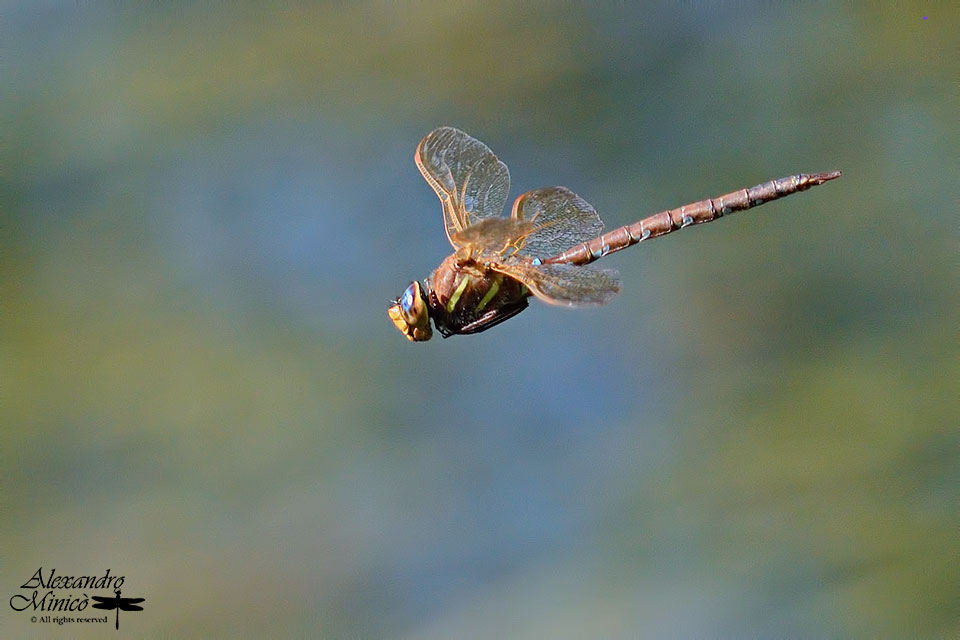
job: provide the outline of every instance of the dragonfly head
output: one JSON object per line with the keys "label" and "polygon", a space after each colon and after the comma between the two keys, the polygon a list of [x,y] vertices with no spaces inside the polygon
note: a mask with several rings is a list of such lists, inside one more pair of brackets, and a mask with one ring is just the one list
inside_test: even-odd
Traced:
{"label": "dragonfly head", "polygon": [[411,341],[425,341],[431,339],[432,331],[430,324],[429,308],[422,288],[419,282],[414,281],[406,288],[402,294],[388,309],[388,315],[398,329]]}

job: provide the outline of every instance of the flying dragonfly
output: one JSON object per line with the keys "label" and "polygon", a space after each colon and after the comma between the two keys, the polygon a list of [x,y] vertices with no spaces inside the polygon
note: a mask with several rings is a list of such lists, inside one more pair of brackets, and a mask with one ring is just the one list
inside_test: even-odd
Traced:
{"label": "flying dragonfly", "polygon": [[455,249],[422,284],[414,280],[387,310],[394,325],[411,341],[426,341],[432,337],[431,319],[442,336],[480,333],[524,311],[531,295],[551,305],[575,308],[607,304],[620,290],[619,272],[589,264],[632,245],[693,225],[700,224],[820,185],[843,175],[841,171],[793,175],[665,211],[604,233],[602,221],[593,206],[563,186],[535,189],[516,197],[509,217],[501,217],[511,188],[508,169],[485,144],[454,127],[439,127],[423,137],[416,150],[414,159],[423,177],[441,200],[447,238]]}

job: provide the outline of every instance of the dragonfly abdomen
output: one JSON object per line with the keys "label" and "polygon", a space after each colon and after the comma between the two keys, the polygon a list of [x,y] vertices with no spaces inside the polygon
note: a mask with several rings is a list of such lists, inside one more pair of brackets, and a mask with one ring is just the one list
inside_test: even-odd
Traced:
{"label": "dragonfly abdomen", "polygon": [[706,199],[677,208],[663,211],[631,224],[615,229],[589,241],[574,246],[555,256],[545,259],[544,263],[588,264],[604,256],[646,240],[667,234],[677,229],[712,221],[727,214],[752,208],[773,200],[778,199],[840,177],[840,170],[827,173],[799,174],[765,182],[750,188],[745,188],[714,198]]}

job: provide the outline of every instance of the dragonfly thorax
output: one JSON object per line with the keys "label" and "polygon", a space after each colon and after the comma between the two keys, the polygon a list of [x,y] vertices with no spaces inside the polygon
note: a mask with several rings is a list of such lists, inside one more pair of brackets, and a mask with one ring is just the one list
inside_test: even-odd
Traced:
{"label": "dragonfly thorax", "polygon": [[429,311],[437,330],[445,337],[456,334],[470,334],[485,330],[515,315],[527,307],[527,300],[530,294],[526,287],[515,279],[493,270],[483,260],[464,259],[463,253],[450,255],[423,283]]}

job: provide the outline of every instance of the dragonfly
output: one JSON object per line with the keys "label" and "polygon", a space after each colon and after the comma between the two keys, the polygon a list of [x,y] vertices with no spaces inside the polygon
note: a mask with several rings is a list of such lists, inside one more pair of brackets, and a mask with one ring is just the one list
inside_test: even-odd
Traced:
{"label": "dragonfly", "polygon": [[117,589],[114,597],[92,596],[92,598],[95,602],[92,606],[98,609],[108,610],[117,609],[115,627],[119,631],[119,612],[121,609],[125,611],[142,611],[143,607],[137,605],[144,602],[145,598],[120,598],[121,591]]}
{"label": "dragonfly", "polygon": [[664,211],[604,233],[604,226],[595,208],[574,192],[562,186],[534,189],[515,198],[509,217],[502,217],[510,187],[509,170],[485,144],[456,128],[444,126],[429,132],[416,147],[415,162],[425,180],[441,200],[446,235],[454,250],[422,283],[414,280],[388,308],[388,316],[405,337],[417,343],[432,338],[431,319],[442,336],[473,334],[488,330],[525,310],[531,296],[551,305],[574,309],[607,304],[620,290],[619,272],[590,264],[596,260],[636,244],[799,192],[842,176],[842,171],[792,175]]}

